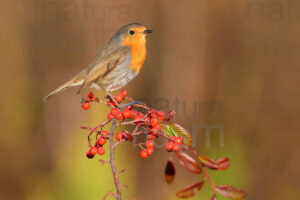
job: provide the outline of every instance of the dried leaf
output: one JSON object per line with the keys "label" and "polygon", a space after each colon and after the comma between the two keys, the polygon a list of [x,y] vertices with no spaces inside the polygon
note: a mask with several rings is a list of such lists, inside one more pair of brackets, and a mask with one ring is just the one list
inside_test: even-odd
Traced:
{"label": "dried leaf", "polygon": [[196,189],[199,190],[202,188],[205,182],[203,179],[202,181],[191,185],[189,185],[179,190],[176,194],[177,197],[182,198],[189,198],[194,196],[195,195],[195,191]]}
{"label": "dried leaf", "polygon": [[216,161],[216,162],[218,166],[218,170],[224,170],[228,168],[229,168],[230,165],[229,158],[223,158]]}
{"label": "dried leaf", "polygon": [[176,172],[175,170],[175,166],[172,160],[170,159],[169,159],[166,166],[165,171],[165,179],[168,184],[172,183],[175,177]]}
{"label": "dried leaf", "polygon": [[217,192],[225,197],[233,199],[242,199],[246,197],[247,196],[246,192],[240,189],[237,189],[230,185],[224,185],[222,186],[217,186],[216,189]]}
{"label": "dried leaf", "polygon": [[200,174],[202,171],[202,170],[201,166],[197,163],[195,159],[192,158],[192,157],[185,153],[181,151],[177,152],[176,151],[176,156],[180,163],[181,164],[189,171],[196,174]]}
{"label": "dried leaf", "polygon": [[217,198],[216,194],[214,194],[211,199],[212,200],[217,200]]}
{"label": "dried leaf", "polygon": [[167,135],[172,136],[181,136],[183,140],[183,143],[188,145],[192,145],[192,137],[190,133],[188,131],[178,124],[174,123],[170,123],[166,124],[162,123],[161,126],[163,130],[164,130]]}
{"label": "dried leaf", "polygon": [[201,164],[202,164],[207,167],[211,169],[218,169],[218,165],[217,162],[207,157],[203,156],[198,156],[199,161],[200,159]]}

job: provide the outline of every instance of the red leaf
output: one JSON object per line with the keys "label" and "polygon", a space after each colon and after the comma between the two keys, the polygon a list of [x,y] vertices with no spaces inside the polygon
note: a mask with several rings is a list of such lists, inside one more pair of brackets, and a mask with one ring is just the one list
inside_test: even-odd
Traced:
{"label": "red leaf", "polygon": [[212,200],[217,200],[217,198],[216,194],[214,194],[211,199]]}
{"label": "red leaf", "polygon": [[173,161],[170,159],[169,159],[166,166],[165,171],[165,179],[168,184],[172,183],[175,177],[176,171],[175,172],[175,167]]}
{"label": "red leaf", "polygon": [[196,157],[200,156],[199,155],[196,149],[195,149],[189,145],[183,144],[182,143],[182,148],[189,151]]}
{"label": "red leaf", "polygon": [[216,189],[217,192],[225,197],[233,199],[242,199],[246,197],[247,196],[246,192],[240,189],[237,189],[230,185],[224,185],[222,186],[217,186]]}
{"label": "red leaf", "polygon": [[200,174],[202,172],[202,168],[201,167],[196,161],[196,160],[191,157],[187,154],[181,151],[177,152],[176,151],[176,156],[180,163],[181,164],[189,171],[196,174]]}
{"label": "red leaf", "polygon": [[218,166],[217,162],[207,157],[203,156],[198,156],[199,161],[200,159],[201,164],[202,164],[206,167],[210,168],[211,169],[218,169],[219,166]]}
{"label": "red leaf", "polygon": [[194,196],[195,195],[195,191],[196,189],[199,190],[201,189],[205,182],[203,179],[202,181],[191,185],[189,185],[179,190],[176,194],[177,197],[182,198],[189,198]]}
{"label": "red leaf", "polygon": [[228,168],[229,168],[230,165],[229,158],[223,158],[216,161],[216,162],[218,166],[218,170],[224,170]]}

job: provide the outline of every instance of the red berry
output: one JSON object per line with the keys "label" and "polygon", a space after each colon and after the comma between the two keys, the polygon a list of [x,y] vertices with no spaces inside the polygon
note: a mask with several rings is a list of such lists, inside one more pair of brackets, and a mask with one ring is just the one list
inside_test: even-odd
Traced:
{"label": "red berry", "polygon": [[127,109],[123,111],[123,115],[126,119],[127,118],[131,116],[131,111]]}
{"label": "red berry", "polygon": [[180,150],[180,145],[174,144],[172,148],[172,151],[176,152]]}
{"label": "red berry", "polygon": [[154,139],[158,138],[157,137],[157,135],[155,135],[152,133],[150,133],[148,137],[149,140]]}
{"label": "red berry", "polygon": [[171,152],[173,148],[173,144],[174,145],[172,141],[169,141],[166,145],[166,150],[169,152]]}
{"label": "red berry", "polygon": [[[158,116],[154,113],[150,113],[150,115],[152,118],[156,118]],[[153,111],[152,110],[152,112],[153,112]]]}
{"label": "red berry", "polygon": [[116,104],[115,103],[110,101],[108,104],[113,107],[116,107]]}
{"label": "red berry", "polygon": [[123,120],[123,116],[122,112],[118,112],[116,115],[116,119],[121,120]]}
{"label": "red berry", "polygon": [[149,148],[149,146],[146,150],[148,156],[153,155],[151,154],[155,151],[154,150],[153,148]]}
{"label": "red berry", "polygon": [[146,150],[142,150],[140,154],[141,157],[143,158],[147,158],[148,156],[148,154]]}
{"label": "red berry", "polygon": [[106,139],[104,137],[100,137],[98,140],[98,142],[100,145],[104,145],[106,143]]}
{"label": "red berry", "polygon": [[112,107],[111,112],[114,116],[118,113],[119,113],[119,110],[117,108],[113,108]]}
{"label": "red berry", "polygon": [[175,142],[177,145],[181,145],[182,143],[182,138],[181,137],[177,137],[175,138]]}
{"label": "red berry", "polygon": [[161,125],[159,124],[156,125],[151,128],[154,129],[160,130],[161,129]]}
{"label": "red berry", "polygon": [[150,118],[148,117],[144,120],[146,120],[146,122],[150,123]]}
{"label": "red berry", "polygon": [[159,120],[161,121],[165,120],[166,116],[167,115],[163,112],[162,111],[158,111],[157,113],[159,116]]}
{"label": "red berry", "polygon": [[140,121],[144,120],[144,116],[140,115],[142,114],[137,114],[135,118],[133,119],[139,121]]}
{"label": "red berry", "polygon": [[155,136],[153,134],[149,134],[148,137],[149,140],[154,139],[155,139]]}
{"label": "red berry", "polygon": [[165,116],[166,114],[162,111],[157,111],[157,114],[160,116]]}
{"label": "red berry", "polygon": [[91,92],[87,95],[87,99],[91,100],[96,98],[96,97],[93,92]]}
{"label": "red berry", "polygon": [[104,129],[101,133],[104,135],[109,135],[109,132],[105,130]]}
{"label": "red berry", "polygon": [[91,154],[95,155],[97,152],[97,148],[93,146],[93,147],[90,148],[90,150]]}
{"label": "red berry", "polygon": [[105,148],[101,146],[99,147],[98,148],[98,153],[99,155],[103,155],[105,152]]}
{"label": "red berry", "polygon": [[114,115],[111,113],[110,112],[107,116],[108,119],[110,120],[114,118]]}
{"label": "red berry", "polygon": [[91,153],[90,149],[86,154],[87,158],[91,158],[90,159],[94,157],[95,155]]}
{"label": "red berry", "polygon": [[151,121],[151,125],[154,126],[158,125],[159,123],[158,119],[156,118],[152,118]]}
{"label": "red berry", "polygon": [[152,134],[157,135],[159,132],[159,130],[155,128],[152,128],[151,131]]}
{"label": "red berry", "polygon": [[153,140],[148,140],[146,143],[147,148],[154,148],[155,144]]}
{"label": "red berry", "polygon": [[121,95],[124,97],[126,97],[128,93],[127,90],[124,89],[121,91]]}
{"label": "red berry", "polygon": [[119,103],[122,102],[123,98],[124,97],[120,94],[119,94],[115,96],[115,100]]}
{"label": "red berry", "polygon": [[171,136],[170,139],[172,142],[175,142],[176,136]]}
{"label": "red berry", "polygon": [[82,105],[82,108],[86,110],[88,110],[91,106],[92,105],[88,102],[84,102]]}
{"label": "red berry", "polygon": [[119,141],[123,141],[121,140],[125,139],[125,136],[123,132],[118,132],[116,135],[116,139]]}
{"label": "red berry", "polygon": [[132,116],[135,117],[137,116],[137,111],[135,110],[130,111],[132,112]]}

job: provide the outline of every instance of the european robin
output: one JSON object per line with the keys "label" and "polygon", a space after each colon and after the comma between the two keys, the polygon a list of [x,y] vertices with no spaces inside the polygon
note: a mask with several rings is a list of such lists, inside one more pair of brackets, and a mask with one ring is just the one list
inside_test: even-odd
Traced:
{"label": "european robin", "polygon": [[112,38],[108,43],[96,56],[90,65],[72,78],[67,82],[59,87],[44,98],[44,101],[70,87],[80,86],[78,93],[84,88],[89,87],[95,88],[99,90],[104,90],[112,99],[111,92],[124,87],[138,75],[143,65],[146,58],[146,35],[153,32],[142,25],[137,23],[132,23],[121,28]]}

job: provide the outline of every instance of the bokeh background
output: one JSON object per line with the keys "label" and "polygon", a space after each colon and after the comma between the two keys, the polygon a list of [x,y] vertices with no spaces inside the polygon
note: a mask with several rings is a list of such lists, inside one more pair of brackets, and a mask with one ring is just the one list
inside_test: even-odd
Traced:
{"label": "bokeh background", "polygon": [[[1,1],[0,14],[1,111],[0,168],[0,199],[6,200],[96,199],[101,199],[108,190],[115,190],[109,166],[101,166],[97,159],[89,160],[84,156],[87,149],[87,132],[78,128],[82,125],[95,126],[106,118],[107,109],[100,105],[94,105],[90,111],[81,110],[80,98],[91,90],[87,90],[76,96],[76,89],[71,89],[45,103],[41,101],[45,95],[89,64],[96,54],[119,28],[128,23],[139,22],[154,30],[148,41],[148,57],[140,76],[128,86],[129,95],[137,99],[144,99],[157,107],[175,109],[177,113],[177,121],[193,133],[196,148],[203,154],[216,159],[227,155],[231,158],[232,166],[224,172],[211,173],[217,184],[231,184],[248,192],[248,200],[267,199],[273,200],[300,199],[299,120],[299,100],[300,5],[298,1],[272,0],[218,1],[196,0],[110,0],[24,0]],[[173,184],[167,185],[164,180],[164,168],[169,154],[162,149],[157,149],[151,158],[143,161],[139,156],[139,151],[130,144],[124,144],[117,149],[117,166],[119,170],[126,168],[126,173],[121,176],[121,182],[129,186],[124,192],[124,199],[176,199],[175,193],[180,188],[202,178],[188,173],[176,161],[177,175]],[[192,199],[209,199],[212,193],[211,188],[207,186]],[[94,91],[101,97],[105,94]]]}

